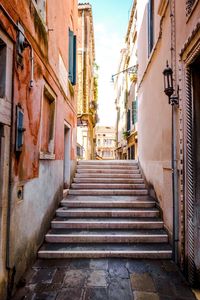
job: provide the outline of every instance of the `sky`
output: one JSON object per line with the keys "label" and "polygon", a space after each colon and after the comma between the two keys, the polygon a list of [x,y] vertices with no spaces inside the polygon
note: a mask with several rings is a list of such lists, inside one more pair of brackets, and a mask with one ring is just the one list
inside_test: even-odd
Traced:
{"label": "sky", "polygon": [[[94,30],[96,60],[96,62],[99,67],[98,73],[99,79],[98,81],[99,85],[98,114],[100,121],[97,125],[111,126],[115,126],[116,115],[116,111],[114,103],[115,98],[114,95],[114,87],[111,81],[111,76],[117,72],[120,56],[120,51],[123,47],[128,24],[129,16],[133,0],[91,0],[85,2],[89,2],[92,6]],[[81,4],[85,1],[79,1]]]}

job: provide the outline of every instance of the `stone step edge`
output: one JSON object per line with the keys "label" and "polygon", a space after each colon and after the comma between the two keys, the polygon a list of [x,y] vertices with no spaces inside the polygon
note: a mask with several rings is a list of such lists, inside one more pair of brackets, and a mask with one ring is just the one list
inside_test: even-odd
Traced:
{"label": "stone step edge", "polygon": [[116,189],[116,188],[121,190],[122,189],[145,189],[145,187],[146,187],[144,183],[134,183],[136,184],[129,183],[125,184],[127,183],[72,183],[71,186],[72,189]]}
{"label": "stone step edge", "polygon": [[136,160],[100,160],[102,161],[98,160],[80,160],[76,163],[79,165],[90,164],[125,164],[136,165],[134,164],[138,165],[138,161]]}
{"label": "stone step edge", "polygon": [[60,223],[64,223],[71,224],[69,223],[77,224],[81,223],[82,224],[114,224],[164,224],[164,222],[162,221],[122,221],[118,220],[108,221],[103,221],[99,220],[95,221],[84,221],[84,219],[80,219],[80,221],[74,221],[70,219],[70,220],[65,221],[61,220],[53,220],[50,222],[55,224]]}
{"label": "stone step edge", "polygon": [[172,257],[172,250],[159,250],[133,251],[135,250],[129,251],[122,251],[124,250],[118,251],[111,250],[97,251],[93,250],[89,251],[63,251],[39,250],[38,253],[38,257],[41,258],[82,258],[80,257],[89,258],[94,258],[113,257],[142,258],[153,259],[157,258],[158,259],[171,259]]}
{"label": "stone step edge", "polygon": [[94,243],[92,244],[104,243],[108,244],[113,243],[121,244],[122,243],[139,243],[168,243],[168,236],[166,235],[113,235],[74,235],[54,234],[48,234],[44,236],[47,243],[74,243],[78,244],[83,243]]}
{"label": "stone step edge", "polygon": [[148,190],[146,189],[137,189],[139,190],[133,189],[70,189],[69,191],[69,195],[117,195],[148,195]]}
{"label": "stone step edge", "polygon": [[116,221],[109,222],[107,221],[95,221],[93,222],[89,221],[85,222],[84,220],[78,221],[70,221],[72,220],[66,221],[61,221],[63,220],[57,221],[53,220],[52,222],[51,220],[51,228],[54,229],[88,229],[86,230],[93,229],[118,229],[116,230],[123,229],[139,229],[137,230],[144,229],[150,229],[148,230],[155,229],[163,229],[164,227],[164,222],[162,221],[150,221],[146,222],[144,221],[130,222],[122,221],[124,222]]}
{"label": "stone step edge", "polygon": [[128,200],[126,201],[115,200],[108,202],[109,201],[96,200],[98,201],[93,200],[83,201],[65,200],[63,200],[59,203],[62,205],[83,205],[87,204],[88,205],[108,205],[110,206],[115,205],[148,205],[155,205],[156,203],[156,201],[135,201],[137,200],[133,201]]}

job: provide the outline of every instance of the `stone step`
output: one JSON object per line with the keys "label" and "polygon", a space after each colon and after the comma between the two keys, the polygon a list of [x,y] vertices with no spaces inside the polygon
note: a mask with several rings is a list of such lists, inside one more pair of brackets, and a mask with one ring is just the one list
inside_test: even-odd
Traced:
{"label": "stone step", "polygon": [[93,165],[86,164],[82,165],[78,165],[77,167],[77,170],[86,169],[112,169],[129,170],[137,170],[138,168],[138,166],[136,165],[126,165],[112,164],[100,165],[97,164]]}
{"label": "stone step", "polygon": [[145,189],[145,184],[127,184],[121,183],[123,184],[116,183],[118,184],[112,183],[72,183],[71,186],[71,188],[76,189]]}
{"label": "stone step", "polygon": [[[129,175],[139,174],[140,172],[140,170],[138,169],[131,170],[123,169],[113,169],[115,168],[109,169],[111,168],[107,169],[104,168],[100,169],[88,169],[84,168],[86,169],[77,169],[77,173],[82,173],[89,174],[87,173],[97,174],[101,173],[110,174],[131,174]],[[97,178],[97,175],[96,176]]]}
{"label": "stone step", "polygon": [[73,179],[73,182],[78,183],[114,183],[137,184],[144,184],[144,180],[140,178],[133,179],[129,178],[96,178],[87,178],[83,177],[79,178],[80,177]]}
{"label": "stone step", "polygon": [[56,210],[56,216],[61,217],[79,217],[77,218],[84,217],[82,218],[93,217],[95,218],[100,217],[110,217],[117,218],[122,217],[120,218],[127,217],[154,217],[159,216],[159,210],[155,208],[137,209],[108,209],[98,208],[100,209],[84,208],[77,208],[69,209],[65,207],[61,207]]}
{"label": "stone step", "polygon": [[73,207],[98,208],[122,208],[134,208],[138,207],[143,208],[151,207],[155,207],[155,201],[109,201],[111,202],[105,201],[99,201],[101,200],[95,201],[74,201],[62,200],[61,202],[61,206],[70,207],[68,208]]}
{"label": "stone step", "polygon": [[117,195],[119,196],[111,195],[107,195],[109,196],[103,195],[104,196],[99,195],[95,196],[96,195],[68,195],[62,200],[73,201],[104,201],[108,202],[113,201],[111,202],[120,201],[155,201],[154,198],[153,198],[148,195],[144,195],[142,196],[138,195],[134,196],[130,195]]}
{"label": "stone step", "polygon": [[97,195],[101,196],[106,195],[143,195],[148,195],[148,190],[146,189],[137,189],[139,190],[133,189],[135,190],[127,189],[114,189],[116,190],[108,189],[70,189],[69,191],[69,195]]}
{"label": "stone step", "polygon": [[78,218],[72,218],[68,219],[60,218],[55,218],[51,223],[51,228],[64,229],[162,229],[164,225],[163,221],[158,219],[159,218],[145,218],[139,217],[141,218],[118,218],[120,219],[114,218],[104,218],[99,219],[91,218],[87,218],[82,219]]}
{"label": "stone step", "polygon": [[121,174],[120,172],[115,174],[108,173],[104,174],[105,173],[94,173],[96,174],[90,173],[77,173],[75,174],[75,178],[97,178],[102,179],[100,178],[110,179],[108,178],[115,179],[133,179],[131,180],[137,179],[141,179],[142,177],[142,175],[138,173],[139,174]]}
{"label": "stone step", "polygon": [[69,244],[45,243],[40,249],[38,253],[38,257],[46,259],[65,258],[98,258],[115,257],[122,258],[145,259],[172,259],[172,251],[170,247],[166,243],[154,244],[93,244]]}
{"label": "stone step", "polygon": [[138,162],[134,160],[100,160],[102,161],[98,160],[81,160],[77,162],[77,165],[107,165],[111,164],[112,165],[128,165],[132,166],[134,165],[138,165]]}
{"label": "stone step", "polygon": [[145,230],[147,231],[141,230],[134,231],[128,230],[130,231],[120,230],[116,231],[116,230],[110,231],[112,230],[86,231],[82,231],[58,230],[50,230],[45,236],[45,241],[51,243],[109,243],[168,243],[168,236],[164,230],[158,231],[160,230]]}

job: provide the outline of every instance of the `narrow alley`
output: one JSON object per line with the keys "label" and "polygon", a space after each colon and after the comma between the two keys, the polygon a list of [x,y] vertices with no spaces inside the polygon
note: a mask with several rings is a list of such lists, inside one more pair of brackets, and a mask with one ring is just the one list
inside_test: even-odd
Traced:
{"label": "narrow alley", "polygon": [[200,94],[200,0],[92,0],[85,2],[78,0],[0,0],[0,300],[132,300],[200,300]]}

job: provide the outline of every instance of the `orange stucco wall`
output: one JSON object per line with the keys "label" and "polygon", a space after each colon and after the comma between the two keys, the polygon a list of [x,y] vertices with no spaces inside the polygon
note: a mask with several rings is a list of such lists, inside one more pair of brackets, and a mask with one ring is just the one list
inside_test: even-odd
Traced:
{"label": "orange stucco wall", "polygon": [[[8,14],[0,10],[0,31],[6,34],[13,44],[14,52],[13,66],[9,67],[13,69],[13,80],[12,89],[13,97],[12,143],[12,184],[11,199],[6,200],[11,202],[9,250],[9,266],[12,273],[12,268],[16,268],[15,284],[34,258],[46,232],[55,209],[62,196],[64,160],[64,124],[67,123],[70,129],[70,159],[69,163],[72,173],[75,168],[76,160],[76,114],[77,86],[70,86],[68,82],[68,33],[69,27],[77,36],[78,18],[78,5],[76,0],[55,0],[47,1],[46,14],[46,20],[43,21],[33,0],[2,0],[1,3]],[[55,96],[56,107],[55,112],[55,130],[54,149],[55,159],[40,159],[42,122],[42,107],[44,88],[45,84],[49,86]],[[31,67],[30,60],[30,48],[26,48],[23,53],[23,68],[17,65],[16,47],[17,31],[13,23],[7,14],[13,19],[15,23],[19,21],[25,31],[25,35],[32,47],[34,56],[34,79],[33,88],[29,87]],[[15,148],[16,104],[22,107],[24,114],[24,143],[21,153],[16,153]],[[23,186],[23,200],[18,199],[17,193],[19,186]],[[0,270],[0,286],[1,284],[1,268]],[[9,225],[5,223],[5,228]],[[2,242],[6,243],[6,239]]]}

